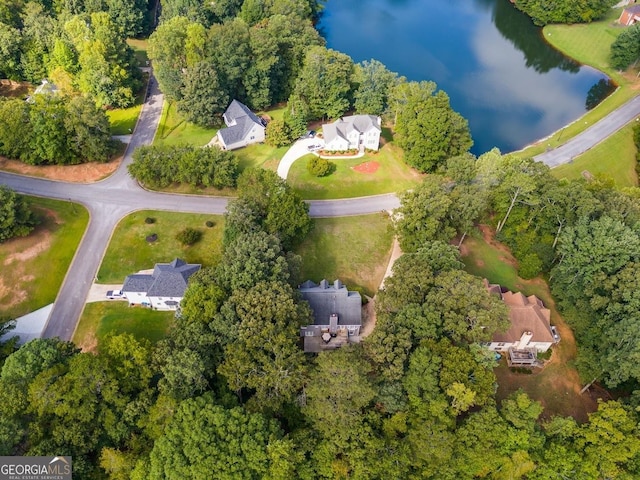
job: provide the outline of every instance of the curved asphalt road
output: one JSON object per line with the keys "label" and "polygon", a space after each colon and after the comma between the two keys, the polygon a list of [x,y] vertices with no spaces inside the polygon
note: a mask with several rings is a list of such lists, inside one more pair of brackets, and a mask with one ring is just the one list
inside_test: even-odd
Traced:
{"label": "curved asphalt road", "polygon": [[636,118],[640,115],[640,96],[636,96],[584,131],[571,139],[559,147],[534,157],[534,160],[542,162],[552,168],[570,162],[577,156],[587,151],[617,131],[628,123]]}
{"label": "curved asphalt road", "polygon": [[[132,152],[139,146],[152,143],[161,115],[163,97],[152,75],[147,101],[143,106],[138,123],[119,169],[107,179],[93,184],[72,184],[52,181],[0,172],[0,182],[22,193],[78,202],[86,206],[90,213],[90,222],[65,278],[44,331],[43,337],[58,337],[70,341],[114,228],[120,219],[127,214],[140,209],[153,209],[183,212],[221,214],[226,210],[227,198],[165,194],[143,190],[128,174],[127,167],[132,161]],[[640,97],[636,97],[584,132],[557,149],[535,157],[539,161],[554,166],[570,161],[573,157],[589,149],[620,128],[640,114]],[[315,217],[326,217],[356,215],[394,209],[399,206],[399,199],[393,194],[361,198],[310,202],[310,214]]]}
{"label": "curved asphalt road", "polygon": [[[152,143],[161,115],[163,96],[157,86],[157,82],[152,78],[148,98],[142,109],[139,119],[121,165],[115,173],[106,179],[92,184],[71,184],[0,172],[0,184],[4,184],[21,193],[78,202],[84,205],[90,212],[90,222],[67,273],[43,333],[44,338],[57,337],[70,341],[83,309],[90,288],[94,280],[113,231],[119,220],[131,212],[142,209],[151,209],[195,213],[223,214],[227,205],[227,198],[164,194],[145,190],[128,174],[127,167],[132,162],[132,152],[139,146]],[[343,200],[310,202],[310,214],[316,217],[358,215],[396,208],[400,204],[394,194],[366,198]]]}

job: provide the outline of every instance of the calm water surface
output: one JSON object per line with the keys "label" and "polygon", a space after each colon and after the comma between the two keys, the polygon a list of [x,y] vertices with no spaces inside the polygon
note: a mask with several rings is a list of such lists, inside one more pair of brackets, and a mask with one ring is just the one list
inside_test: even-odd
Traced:
{"label": "calm water surface", "polygon": [[607,77],[592,68],[582,67],[563,56],[544,41],[541,30],[537,28],[507,0],[328,0],[319,26],[329,47],[347,53],[357,62],[374,58],[410,80],[433,80],[450,96],[452,107],[468,119],[475,144],[472,151],[478,155],[496,146],[504,152],[516,150],[548,135],[581,116],[586,110],[587,95],[591,88]]}

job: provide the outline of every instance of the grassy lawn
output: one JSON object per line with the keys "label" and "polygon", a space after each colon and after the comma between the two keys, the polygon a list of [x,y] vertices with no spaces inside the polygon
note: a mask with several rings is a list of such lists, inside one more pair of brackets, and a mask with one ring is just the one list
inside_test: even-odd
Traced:
{"label": "grassy lawn", "polygon": [[86,305],[73,337],[73,342],[85,350],[94,350],[104,339],[107,334],[112,333],[117,334],[130,333],[137,339],[146,339],[154,343],[165,337],[173,321],[174,312],[162,312],[140,307],[129,307],[127,301],[115,301],[111,302],[93,302]]}
{"label": "grassy lawn", "polygon": [[135,103],[132,107],[126,108],[107,110],[107,115],[109,119],[111,134],[114,135],[128,135],[132,133],[135,127],[143,105],[147,87],[148,75],[149,74],[143,73],[143,81],[141,89],[137,93]]}
{"label": "grassy lawn", "polygon": [[497,283],[513,291],[520,291],[527,295],[533,294],[539,297],[551,311],[551,323],[557,326],[561,339],[560,343],[553,347],[553,354],[549,363],[542,369],[536,369],[534,374],[529,375],[510,372],[503,358],[500,364],[494,371],[498,380],[497,400],[502,400],[517,389],[522,389],[532,398],[541,402],[545,408],[543,417],[547,419],[554,415],[572,416],[580,421],[586,421],[588,413],[596,409],[596,401],[587,395],[580,395],[581,383],[577,372],[572,365],[576,355],[576,346],[572,331],[558,313],[546,282],[540,278],[525,280],[518,277],[515,269],[516,261],[507,248],[492,239],[489,229],[483,229],[484,235],[479,232],[466,239],[461,250],[466,269],[470,273],[483,278],[487,278],[491,283]]}
{"label": "grassy lawn", "polygon": [[[141,270],[153,268],[154,264],[159,262],[164,263],[169,262],[178,257],[190,263],[199,263],[205,266],[215,265],[219,260],[221,253],[221,243],[224,221],[222,216],[203,214],[191,214],[155,211],[140,211],[125,217],[116,228],[98,273],[98,283],[121,283],[127,275]],[[175,239],[176,234],[187,227],[196,228],[203,233],[201,240],[193,246],[184,246]],[[152,243],[146,242],[146,237],[154,233],[158,234],[158,239]],[[147,217],[155,218],[155,223],[151,224],[144,223]],[[211,228],[204,226],[209,219],[216,224]]]}
{"label": "grassy lawn", "polygon": [[270,146],[266,144],[255,144],[236,150],[233,152],[238,158],[241,171],[250,167],[260,167],[271,170],[276,171],[280,160],[288,150],[288,146],[278,148]]}
{"label": "grassy lawn", "polygon": [[373,296],[377,290],[384,275],[391,254],[393,235],[390,218],[385,214],[372,214],[374,215],[316,219],[314,229],[297,249],[303,260],[302,273],[303,280],[310,279],[317,282],[325,278],[331,282],[338,278],[351,289],[357,286],[364,288],[368,295]]}
{"label": "grassy lawn", "polygon": [[131,38],[127,40],[127,44],[132,48],[139,67],[144,67],[148,66],[149,59],[147,53],[148,45],[148,41],[145,39],[135,39]]}
{"label": "grassy lawn", "polygon": [[154,145],[167,145],[186,144],[200,146],[208,144],[216,133],[218,129],[201,127],[186,121],[178,114],[176,104],[165,101],[163,107],[161,119],[154,141]]}
{"label": "grassy lawn", "polygon": [[619,86],[618,90],[611,95],[595,108],[584,115],[581,119],[560,130],[544,141],[523,150],[522,155],[533,156],[543,152],[549,143],[553,148],[574,136],[638,94],[637,88],[638,82],[634,72],[622,74],[609,66],[609,53],[611,45],[624,28],[615,23],[620,14],[621,9],[612,9],[606,18],[601,21],[588,24],[570,25],[549,25],[543,28],[544,38],[552,45],[566,55],[573,58],[582,64],[589,65],[605,73]]}
{"label": "grassy lawn", "polygon": [[[328,176],[319,178],[311,175],[307,170],[307,161],[314,156],[309,154],[296,161],[290,169],[287,182],[306,199],[313,199],[350,198],[403,191],[415,187],[421,180],[422,176],[406,165],[403,161],[403,151],[392,142],[386,144],[376,153],[368,153],[363,157],[355,159],[338,159],[330,160],[336,164],[336,170]],[[354,167],[365,162],[376,162],[380,165],[375,173],[363,173],[355,171]]]}
{"label": "grassy lawn", "polygon": [[124,109],[115,109],[107,111],[107,115],[110,123],[112,135],[126,135],[131,134],[134,129],[142,108],[141,100],[137,100],[134,106]]}
{"label": "grassy lawn", "polygon": [[636,159],[636,148],[634,144],[632,130],[634,125],[628,125],[601,143],[577,158],[571,163],[555,167],[551,172],[557,178],[577,179],[582,177],[582,172],[586,170],[594,175],[601,174],[612,178],[619,187],[637,186],[638,179],[635,171]]}
{"label": "grassy lawn", "polygon": [[41,219],[40,225],[27,237],[13,239],[0,244],[0,316],[18,317],[52,303],[55,299],[88,223],[89,216],[85,208],[77,204],[61,201],[31,197],[31,205]]}

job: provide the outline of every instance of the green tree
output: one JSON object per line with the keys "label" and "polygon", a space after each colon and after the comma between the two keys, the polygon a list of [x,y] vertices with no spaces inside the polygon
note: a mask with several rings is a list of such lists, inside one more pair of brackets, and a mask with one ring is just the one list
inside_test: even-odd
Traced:
{"label": "green tree", "polygon": [[539,26],[551,23],[565,23],[569,24],[578,23],[588,23],[592,21],[597,20],[604,16],[615,3],[615,0],[584,0],[579,2],[575,2],[570,0],[560,0],[553,2],[546,0],[515,0],[514,3],[516,7],[531,17],[534,23]]}
{"label": "green tree", "polygon": [[154,66],[154,75],[164,95],[171,101],[180,100],[183,84],[183,69],[188,68],[187,59],[188,53],[186,49],[186,43],[190,22],[187,18],[180,16],[175,16],[161,23],[149,37],[148,55]]}
{"label": "green tree", "polygon": [[407,163],[422,172],[433,172],[448,159],[464,153],[473,145],[467,121],[458,113],[451,108],[447,94],[441,90],[437,90],[436,84],[432,82],[403,82],[393,89],[391,102],[395,113],[395,127],[398,145],[405,150],[405,156]]}
{"label": "green tree", "polygon": [[314,46],[309,49],[306,55],[303,67],[296,81],[294,91],[290,100],[293,103],[300,102],[305,105],[308,113],[308,119],[336,118],[344,114],[351,107],[351,96],[353,85],[354,64],[350,57],[337,51],[318,46]]}
{"label": "green tree", "polygon": [[240,198],[245,199],[254,211],[262,227],[269,233],[276,235],[280,238],[284,249],[290,249],[301,242],[312,228],[312,221],[308,213],[309,207],[293,189],[273,171],[262,169],[251,168],[244,171],[238,180],[238,194]]}
{"label": "green tree", "polygon": [[291,278],[291,267],[279,241],[278,237],[259,230],[258,231],[239,236],[235,240],[225,247],[223,260],[216,268],[217,280],[222,287],[231,292],[241,289],[249,289],[260,282],[265,281],[271,281],[288,282]]}
{"label": "green tree", "polygon": [[229,387],[242,399],[242,390],[250,390],[255,392],[249,401],[248,407],[263,411],[278,411],[284,403],[291,401],[303,385],[305,373],[305,357],[298,345],[300,326],[309,324],[312,320],[310,308],[305,304],[297,302],[295,293],[289,285],[279,282],[263,282],[248,290],[235,292],[230,301],[233,306],[235,321],[237,325],[237,339],[226,346],[223,363],[218,367],[218,372],[227,379]]}
{"label": "green tree", "polygon": [[432,175],[425,178],[419,186],[412,190],[404,193],[401,197],[401,205],[398,211],[398,219],[395,225],[399,238],[400,244],[404,252],[414,252],[419,248],[426,245],[434,240],[448,242],[456,233],[449,221],[450,213],[455,209],[443,178],[436,175]]}
{"label": "green tree", "polygon": [[29,145],[32,134],[32,129],[30,121],[30,104],[19,99],[0,99],[0,154],[9,158],[16,159],[25,159],[30,147]]}
{"label": "green tree", "polygon": [[640,58],[640,25],[635,24],[626,28],[615,40],[611,45],[610,58],[611,64],[615,69],[624,70]]}
{"label": "green tree", "polygon": [[97,107],[94,102],[84,97],[72,97],[66,106],[65,127],[67,134],[67,141],[76,156],[86,161],[106,162],[110,159],[114,150],[112,142],[108,118],[103,110]]}
{"label": "green tree", "polygon": [[358,86],[354,94],[354,106],[357,113],[373,115],[381,115],[386,112],[389,106],[388,103],[389,96],[393,88],[405,79],[399,78],[397,73],[391,72],[380,62],[373,59],[369,61],[366,60],[356,65],[355,72],[355,80]]}
{"label": "green tree", "polygon": [[365,409],[369,408],[375,396],[375,390],[368,375],[370,368],[363,359],[360,350],[356,347],[345,347],[332,352],[323,352],[318,355],[316,366],[310,373],[308,383],[305,389],[306,404],[303,410],[305,415],[311,420],[316,431],[325,438],[329,439],[339,445],[343,445],[359,430],[359,426],[364,420]]}
{"label": "green tree", "polygon": [[278,147],[282,147],[291,144],[292,140],[291,130],[284,120],[274,119],[267,124],[266,131],[266,143],[271,146]]}
{"label": "green tree", "polygon": [[21,31],[5,23],[0,22],[0,77],[15,80],[19,80],[22,78],[21,74],[20,55],[22,44]]}
{"label": "green tree", "polygon": [[25,237],[33,230],[37,222],[36,217],[30,209],[24,197],[19,195],[4,185],[0,185],[0,243],[18,236]]}
{"label": "green tree", "polygon": [[209,127],[220,123],[221,116],[229,102],[229,96],[222,86],[216,69],[210,62],[200,62],[187,69],[183,77],[183,85],[180,98],[177,103],[178,110],[185,119],[198,125]]}
{"label": "green tree", "polygon": [[239,408],[227,410],[214,404],[210,394],[181,402],[163,435],[155,443],[150,455],[149,476],[153,478],[182,479],[200,479],[204,478],[219,479],[287,478],[275,474],[276,467],[282,470],[284,462],[288,464],[284,470],[294,475],[292,443],[284,438],[276,422],[257,414],[250,414]]}

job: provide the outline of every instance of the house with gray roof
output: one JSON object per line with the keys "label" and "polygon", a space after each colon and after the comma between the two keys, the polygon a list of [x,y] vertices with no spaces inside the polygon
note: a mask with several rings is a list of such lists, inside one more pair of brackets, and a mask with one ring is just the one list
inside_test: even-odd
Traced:
{"label": "house with gray roof", "polygon": [[222,148],[226,150],[231,150],[244,147],[250,144],[264,142],[265,138],[265,123],[246,106],[240,102],[234,99],[223,114],[223,119],[227,128],[221,128],[217,133],[218,141]]}
{"label": "house with gray roof", "polygon": [[123,295],[128,301],[130,305],[143,305],[158,310],[177,310],[188,284],[189,277],[201,269],[201,264],[188,264],[184,260],[176,258],[171,263],[160,263],[156,264],[151,274],[139,273],[127,276],[122,289]]}
{"label": "house with gray roof", "polygon": [[335,122],[330,124],[326,124],[322,126],[324,141],[324,149],[331,151],[342,151],[365,148],[378,151],[381,131],[381,119],[379,116],[367,115],[354,115],[341,118]]}
{"label": "house with gray roof", "polygon": [[313,313],[314,319],[314,324],[301,327],[301,335],[303,339],[305,352],[317,352],[334,349],[351,342],[358,342],[362,323],[362,303],[360,293],[353,291],[348,291],[347,287],[338,279],[331,283],[323,279],[318,285],[308,279],[298,289],[303,299],[307,301]]}

